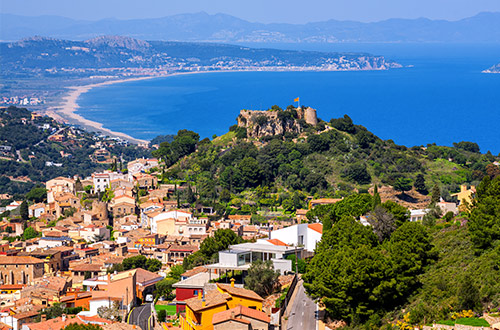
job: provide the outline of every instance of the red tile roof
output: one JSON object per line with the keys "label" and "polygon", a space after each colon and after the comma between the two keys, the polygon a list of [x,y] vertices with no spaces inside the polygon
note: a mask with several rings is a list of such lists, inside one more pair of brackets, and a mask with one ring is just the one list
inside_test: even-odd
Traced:
{"label": "red tile roof", "polygon": [[23,325],[23,327],[26,326],[31,330],[60,330],[73,323],[80,324],[85,324],[85,322],[76,317],[67,317],[63,322],[62,317],[57,317],[59,318],[50,319],[46,321],[42,322],[34,323],[28,323]]}
{"label": "red tile roof", "polygon": [[258,295],[258,294],[251,290],[246,289],[237,287],[234,287],[229,284],[227,284],[217,283],[217,286],[222,290],[230,294],[231,295],[239,296],[259,301],[263,301],[264,299]]}
{"label": "red tile roof", "polygon": [[11,264],[42,264],[43,262],[42,260],[29,256],[0,256],[0,264],[6,265]]}
{"label": "red tile roof", "polygon": [[278,239],[269,239],[266,241],[274,245],[279,246],[288,246],[287,244]]}
{"label": "red tile roof", "polygon": [[313,224],[309,224],[308,227],[309,228],[317,232],[322,234],[323,226],[323,225],[319,223],[315,223]]}
{"label": "red tile roof", "polygon": [[[264,322],[269,323],[270,319],[264,312],[260,311],[240,305],[236,306],[236,307],[217,313],[213,315],[212,323],[215,324],[231,320],[240,321],[242,316],[249,318],[255,319]],[[245,321],[249,323],[249,321]]]}

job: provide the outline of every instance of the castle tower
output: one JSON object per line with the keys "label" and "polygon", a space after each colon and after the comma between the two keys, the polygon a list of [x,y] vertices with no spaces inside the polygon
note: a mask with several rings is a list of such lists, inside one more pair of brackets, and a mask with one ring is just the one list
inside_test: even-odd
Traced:
{"label": "castle tower", "polygon": [[304,111],[304,118],[306,122],[307,123],[313,126],[316,126],[318,123],[317,117],[316,110],[310,107],[307,107]]}

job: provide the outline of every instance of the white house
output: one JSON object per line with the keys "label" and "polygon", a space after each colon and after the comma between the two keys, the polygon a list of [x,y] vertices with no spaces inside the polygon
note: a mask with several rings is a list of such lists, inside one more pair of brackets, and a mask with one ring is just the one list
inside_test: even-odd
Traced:
{"label": "white house", "polygon": [[38,241],[38,247],[41,248],[50,248],[62,246],[69,246],[73,240],[69,237],[63,236],[61,237],[41,237]]}
{"label": "white house", "polygon": [[231,270],[240,270],[245,271],[249,269],[253,261],[260,260],[266,261],[270,259],[273,263],[274,269],[279,270],[281,274],[292,271],[292,264],[291,260],[285,259],[290,255],[296,255],[301,258],[304,247],[299,247],[257,243],[244,243],[230,246],[228,250],[222,251],[219,252],[219,262],[215,264],[207,265],[205,267],[219,271],[219,272]]}
{"label": "white house", "polygon": [[6,206],[6,210],[9,211],[11,211],[17,209],[22,203],[22,201],[13,201],[13,202]]}
{"label": "white house", "polygon": [[151,229],[151,233],[155,234],[165,230],[159,230],[159,222],[163,222],[169,219],[173,220],[172,222],[176,227],[175,229],[171,228],[170,231],[176,231],[174,232],[170,232],[171,236],[173,234],[183,235],[186,226],[193,220],[192,213],[178,210],[169,210],[171,211],[162,212],[158,214],[151,214],[153,215],[149,220],[149,224]]}
{"label": "white house", "polygon": [[92,177],[94,192],[103,192],[108,188],[109,188],[112,180],[121,179],[126,179],[126,175],[116,172],[106,171],[102,173],[94,173],[93,172]]}
{"label": "white house", "polygon": [[422,221],[424,217],[429,211],[429,209],[418,209],[414,210],[410,210],[410,220],[411,222]]}
{"label": "white house", "polygon": [[34,217],[38,218],[41,215],[45,213],[45,204],[41,203],[36,204],[32,205],[29,208],[29,217]]}
{"label": "white house", "polygon": [[102,236],[104,240],[109,240],[110,238],[110,230],[105,227],[98,226],[92,225],[88,225],[79,229],[71,230],[68,233],[70,237],[80,237],[87,241],[88,242],[94,242],[95,240],[95,236]]}
{"label": "white house", "polygon": [[281,229],[270,232],[269,240],[276,239],[290,246],[304,246],[305,250],[309,252],[314,252],[316,245],[321,239],[323,227],[321,223],[315,223],[311,224],[299,224],[291,226]]}

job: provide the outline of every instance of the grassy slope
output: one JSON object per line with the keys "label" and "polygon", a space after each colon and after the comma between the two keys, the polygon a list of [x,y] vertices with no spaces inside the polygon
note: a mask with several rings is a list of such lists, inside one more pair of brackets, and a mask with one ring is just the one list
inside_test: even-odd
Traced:
{"label": "grassy slope", "polygon": [[499,269],[500,263],[500,247],[485,251],[480,256],[476,255],[469,237],[466,225],[459,228],[455,225],[448,228],[440,230],[434,233],[433,243],[439,254],[438,260],[420,277],[422,288],[411,298],[408,308],[412,313],[432,315],[432,319],[421,320],[427,323],[441,319],[446,319],[449,312],[457,309],[458,303],[457,292],[465,272],[469,272],[480,292],[483,304],[499,305],[500,301],[500,273]]}

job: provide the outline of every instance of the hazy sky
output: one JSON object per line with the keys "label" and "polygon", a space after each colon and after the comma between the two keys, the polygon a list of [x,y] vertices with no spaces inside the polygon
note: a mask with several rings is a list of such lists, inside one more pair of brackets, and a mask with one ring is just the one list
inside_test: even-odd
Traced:
{"label": "hazy sky", "polygon": [[79,19],[86,19],[93,20],[105,18],[117,18],[121,19],[161,17],[181,13],[190,13],[204,11],[211,14],[220,13],[230,14],[249,21],[266,23],[275,22],[301,23],[331,19],[365,21],[363,22],[375,21],[391,18],[411,18],[426,17],[434,19],[455,20],[471,16],[483,11],[495,11],[500,12],[500,0],[248,0],[244,1],[240,0],[0,0],[0,12],[32,16],[43,15],[56,15]]}

